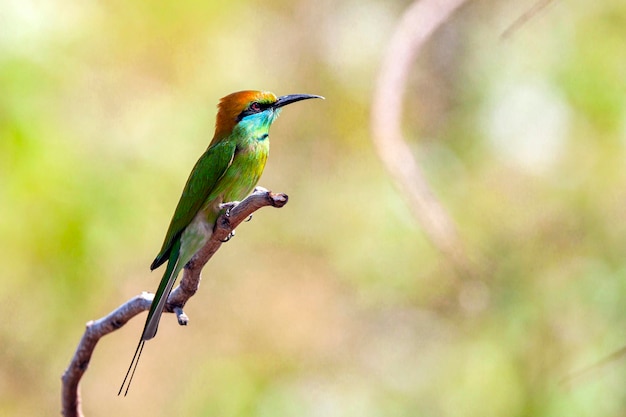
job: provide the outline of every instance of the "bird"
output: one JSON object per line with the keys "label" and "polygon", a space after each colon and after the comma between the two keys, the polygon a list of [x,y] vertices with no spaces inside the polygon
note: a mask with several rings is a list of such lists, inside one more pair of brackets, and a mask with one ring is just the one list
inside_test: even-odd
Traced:
{"label": "bird", "polygon": [[300,101],[317,98],[324,99],[321,95],[295,94],[279,96],[267,91],[245,90],[229,94],[219,101],[214,135],[208,147],[195,164],[185,185],[166,233],[162,247],[149,269],[154,270],[167,262],[166,268],[150,307],[143,331],[132,360],[118,394],[127,394],[145,343],[156,335],[160,318],[171,290],[181,270],[210,239],[216,220],[223,211],[224,204],[241,200],[253,190],[262,174],[269,154],[269,130],[284,106]]}

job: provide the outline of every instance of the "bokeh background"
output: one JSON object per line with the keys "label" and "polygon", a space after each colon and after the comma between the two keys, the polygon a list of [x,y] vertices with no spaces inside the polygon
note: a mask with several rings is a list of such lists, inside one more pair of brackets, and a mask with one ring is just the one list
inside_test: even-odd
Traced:
{"label": "bokeh background", "polygon": [[299,103],[286,109],[272,130],[272,153],[260,185],[290,195],[287,207],[259,211],[205,268],[200,292],[187,305],[191,325],[181,329],[171,314],[164,318],[157,338],[147,345],[128,398],[116,396],[143,325],[144,314],[100,342],[82,384],[83,407],[87,416],[624,416],[626,363],[619,359],[567,385],[561,379],[626,345],[626,3],[620,0],[554,2],[506,39],[500,34],[534,2],[474,1],[459,9],[419,55],[406,96],[405,132],[434,190],[457,223],[463,242],[484,260],[484,273],[476,280],[460,279],[428,241],[375,154],[368,129],[373,86],[389,38],[408,1],[365,0],[171,1],[68,1],[2,0],[0,8],[0,306],[0,415],[57,415],[60,410],[60,380],[88,320],[100,318],[139,292],[154,291],[162,272],[149,272],[187,175],[212,136],[217,99],[237,89],[266,89],[279,93],[323,94],[328,100]]}

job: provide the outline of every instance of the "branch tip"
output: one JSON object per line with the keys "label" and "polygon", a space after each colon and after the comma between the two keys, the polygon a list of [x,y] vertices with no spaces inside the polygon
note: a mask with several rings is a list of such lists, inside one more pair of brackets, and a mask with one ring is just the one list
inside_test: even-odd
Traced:
{"label": "branch tip", "polygon": [[269,192],[268,196],[271,201],[271,205],[274,207],[279,208],[283,207],[288,201],[288,195],[287,195],[283,193],[279,193],[277,194]]}
{"label": "branch tip", "polygon": [[177,317],[178,324],[182,326],[186,326],[187,325],[189,321],[189,317],[185,314],[182,308],[183,307],[175,307],[173,310]]}

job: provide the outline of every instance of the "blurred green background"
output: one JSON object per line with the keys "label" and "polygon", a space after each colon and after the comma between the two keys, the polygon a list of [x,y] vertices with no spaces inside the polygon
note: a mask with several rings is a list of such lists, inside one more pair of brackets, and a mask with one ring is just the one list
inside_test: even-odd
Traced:
{"label": "blurred green background", "polygon": [[405,130],[434,189],[457,223],[464,243],[487,260],[481,281],[460,281],[427,240],[374,153],[369,130],[369,111],[374,81],[389,38],[408,1],[350,0],[188,1],[53,1],[5,0],[0,3],[0,259],[4,276],[0,290],[0,415],[57,415],[60,409],[60,380],[88,320],[100,318],[142,290],[154,291],[162,272],[149,272],[187,175],[212,136],[217,99],[233,91],[249,88],[324,95],[328,100],[289,106],[272,129],[272,153],[260,185],[291,196],[286,208],[260,210],[205,268],[202,287],[186,308],[192,323],[181,329],[170,314],[163,319],[158,337],[147,345],[129,397],[116,396],[142,327],[145,314],[101,341],[81,385],[86,416],[624,416],[626,363],[617,360],[569,386],[558,384],[563,377],[626,345],[626,3],[620,0],[554,2],[506,40],[499,35],[534,2],[469,1],[436,35],[417,59],[406,99]]}

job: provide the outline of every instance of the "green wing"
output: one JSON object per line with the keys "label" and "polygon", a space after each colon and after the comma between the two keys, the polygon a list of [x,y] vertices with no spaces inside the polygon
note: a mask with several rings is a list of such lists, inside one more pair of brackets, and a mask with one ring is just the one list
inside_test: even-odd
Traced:
{"label": "green wing", "polygon": [[230,165],[235,153],[236,145],[232,142],[219,142],[210,147],[200,158],[195,165],[187,181],[171,221],[161,250],[151,265],[151,270],[156,269],[168,259],[174,243],[179,237],[201,208],[218,181]]}

